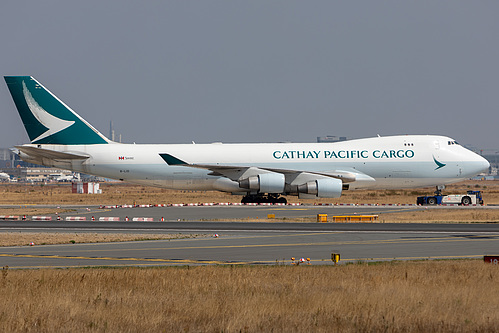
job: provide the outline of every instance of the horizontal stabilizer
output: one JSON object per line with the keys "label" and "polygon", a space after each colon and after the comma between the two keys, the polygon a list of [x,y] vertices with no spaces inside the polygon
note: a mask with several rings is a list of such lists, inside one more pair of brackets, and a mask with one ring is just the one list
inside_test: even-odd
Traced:
{"label": "horizontal stabilizer", "polygon": [[46,149],[30,146],[15,146],[19,151],[34,158],[47,158],[55,160],[77,160],[88,159],[89,156],[78,154],[57,151]]}

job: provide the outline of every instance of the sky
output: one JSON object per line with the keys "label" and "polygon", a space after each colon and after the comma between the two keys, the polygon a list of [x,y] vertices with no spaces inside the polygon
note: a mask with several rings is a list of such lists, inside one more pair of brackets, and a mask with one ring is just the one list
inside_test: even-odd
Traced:
{"label": "sky", "polygon": [[[315,142],[318,136],[334,135],[355,138],[404,134],[442,134],[488,153],[499,151],[499,1],[301,1],[94,1],[20,1],[1,1],[0,8],[0,72],[4,75],[32,75],[87,121],[108,137],[110,120],[123,142],[151,143],[268,142]],[[6,85],[3,81],[0,85],[0,148],[29,142]]]}

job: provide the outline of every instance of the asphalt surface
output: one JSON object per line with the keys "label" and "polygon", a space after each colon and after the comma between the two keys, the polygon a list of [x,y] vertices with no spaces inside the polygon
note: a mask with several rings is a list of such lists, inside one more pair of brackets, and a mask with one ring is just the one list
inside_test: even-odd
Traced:
{"label": "asphalt surface", "polygon": [[442,224],[416,223],[330,223],[268,222],[222,222],[200,221],[160,222],[108,222],[86,221],[0,221],[0,231],[29,232],[102,232],[125,233],[154,233],[191,232],[196,233],[203,232],[216,233],[225,231],[230,232],[340,232],[404,232],[408,233],[417,232],[430,232],[434,233],[445,232],[468,233],[499,233],[499,224],[493,223]]}
{"label": "asphalt surface", "polygon": [[[97,219],[100,217],[119,217],[123,222],[127,216],[130,220],[134,217],[150,217],[157,221],[163,218],[167,221],[190,220],[205,220],[222,219],[267,218],[267,214],[275,214],[276,218],[288,218],[313,217],[317,214],[342,215],[355,214],[378,214],[384,212],[391,212],[421,209],[421,207],[413,206],[385,206],[381,207],[371,206],[362,207],[358,206],[195,206],[173,207],[154,207],[142,208],[138,207],[128,208],[99,208],[99,206],[81,206],[68,205],[64,206],[60,206],[61,213],[50,215],[55,219],[58,215],[64,218],[68,216],[75,216],[86,217],[88,221],[93,217]],[[37,205],[30,206],[30,208],[53,208],[53,206]],[[19,206],[0,206],[0,208],[19,208]],[[69,212],[62,212],[64,210],[69,210]]]}
{"label": "asphalt surface", "polygon": [[123,266],[127,265],[138,266],[221,264],[261,264],[290,263],[292,258],[310,258],[312,264],[330,264],[331,253],[341,253],[341,262],[362,261],[466,258],[479,258],[487,254],[497,254],[499,247],[499,233],[407,232],[290,232],[269,231],[259,232],[248,231],[230,232],[220,231],[216,239],[212,234],[193,239],[186,239],[114,243],[47,245],[0,248],[0,265],[13,268],[70,267],[101,266]]}
{"label": "asphalt surface", "polygon": [[312,265],[331,264],[331,253],[341,253],[341,262],[366,261],[459,258],[480,258],[484,255],[499,254],[499,224],[435,224],[417,223],[405,224],[371,223],[330,223],[234,222],[206,221],[220,219],[227,220],[259,216],[266,217],[266,213],[275,213],[277,217],[314,216],[319,213],[343,215],[354,214],[375,214],[380,211],[397,211],[403,209],[416,209],[413,207],[300,207],[234,207],[169,207],[102,209],[91,207],[78,207],[68,215],[80,213],[90,216],[149,216],[157,219],[167,214],[173,218],[167,222],[106,222],[88,221],[80,222],[58,221],[0,221],[0,232],[14,231],[19,232],[101,232],[124,233],[176,233],[201,235],[196,238],[116,243],[48,245],[9,247],[0,248],[0,265],[15,268],[108,266],[145,266],[223,264],[261,264],[290,263],[292,258],[309,258]]}
{"label": "asphalt surface", "polygon": [[[68,205],[60,207],[61,213],[49,215],[54,220],[59,216],[63,220],[67,217],[83,217],[90,221],[92,217],[97,220],[101,217],[117,217],[123,222],[127,217],[131,221],[134,217],[151,218],[155,221],[191,221],[205,221],[251,219],[266,219],[268,214],[275,214],[275,218],[313,218],[320,214],[328,214],[328,216],[341,215],[374,215],[385,213],[406,212],[420,210],[432,210],[451,209],[455,210],[478,209],[499,209],[499,206],[449,206],[445,207],[439,206],[430,207],[412,206],[186,206],[182,207],[114,208],[100,208],[96,206],[81,206]],[[53,208],[53,206],[33,205],[29,208]],[[0,206],[0,208],[19,208],[19,206]],[[70,212],[61,212],[68,209]]]}

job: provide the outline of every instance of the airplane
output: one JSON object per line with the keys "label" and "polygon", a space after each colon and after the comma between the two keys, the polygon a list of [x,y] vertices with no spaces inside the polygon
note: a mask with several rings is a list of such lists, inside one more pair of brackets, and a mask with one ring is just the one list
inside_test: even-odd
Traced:
{"label": "airplane", "polygon": [[0,181],[10,181],[10,175],[4,172],[0,172]]}
{"label": "airplane", "polygon": [[181,190],[214,190],[243,195],[241,203],[287,203],[286,195],[297,195],[301,198],[336,198],[341,196],[343,190],[368,189],[396,189],[445,185],[473,177],[489,168],[488,161],[457,143],[454,139],[445,136],[431,135],[402,135],[368,138],[329,143],[260,143],[238,144],[125,144],[112,141],[102,134],[31,76],[4,76],[6,82],[31,142],[17,147],[20,158],[27,162],[144,185]]}
{"label": "airplane", "polygon": [[78,181],[79,179],[79,174],[75,173],[73,173],[68,175],[64,174],[52,174],[47,177],[51,180],[59,182],[67,182]]}

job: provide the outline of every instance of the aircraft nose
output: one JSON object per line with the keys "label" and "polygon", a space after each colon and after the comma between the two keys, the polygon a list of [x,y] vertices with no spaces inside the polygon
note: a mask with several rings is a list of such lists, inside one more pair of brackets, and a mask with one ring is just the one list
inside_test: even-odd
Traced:
{"label": "aircraft nose", "polygon": [[481,160],[482,166],[482,171],[488,171],[490,167],[490,163],[484,158],[482,156],[482,162]]}
{"label": "aircraft nose", "polygon": [[477,174],[484,172],[489,170],[490,164],[486,159],[481,156],[477,155],[476,156],[475,160],[474,158],[473,169],[474,173]]}

